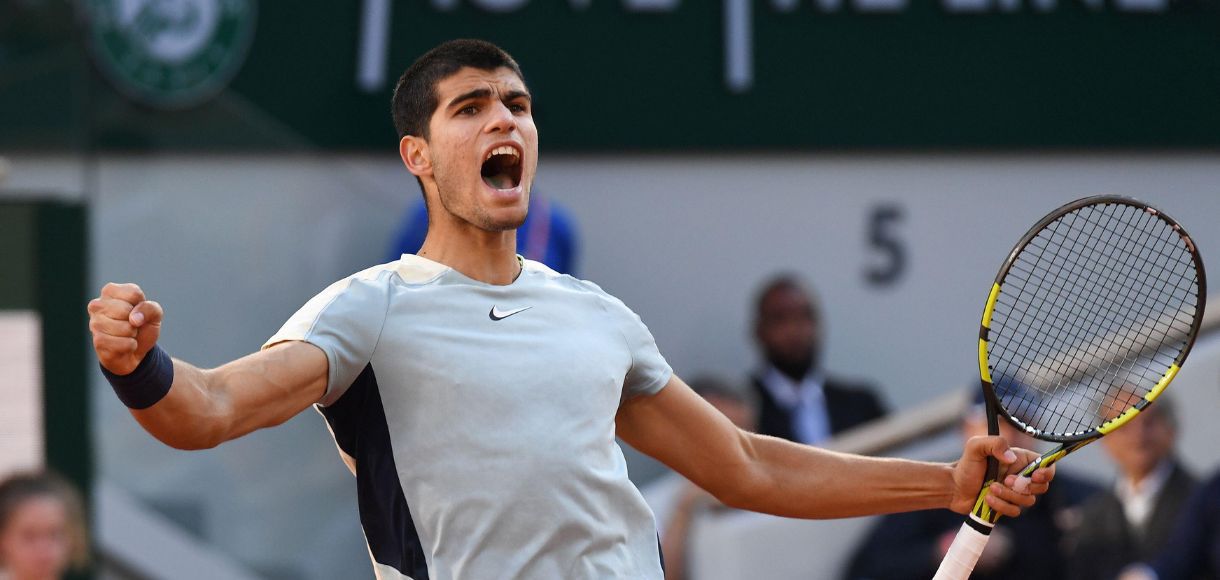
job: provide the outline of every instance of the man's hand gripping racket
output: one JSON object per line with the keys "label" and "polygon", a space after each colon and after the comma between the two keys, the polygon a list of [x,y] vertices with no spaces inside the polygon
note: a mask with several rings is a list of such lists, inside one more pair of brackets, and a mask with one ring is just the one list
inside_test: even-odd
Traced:
{"label": "man's hand gripping racket", "polygon": [[[1061,444],[1022,469],[1013,488],[1021,492],[1029,486],[1030,475],[1118,428],[1155,401],[1179,371],[1193,345],[1203,316],[1206,287],[1204,267],[1193,240],[1175,220],[1137,200],[1111,196],[1083,198],[1059,208],[1038,222],[1018,243],[996,276],[983,313],[979,344],[979,366],[991,435],[997,434],[1000,415],[1035,438]],[[992,457],[975,504],[936,573],[934,580],[967,580],[998,517],[985,501],[999,466]]]}

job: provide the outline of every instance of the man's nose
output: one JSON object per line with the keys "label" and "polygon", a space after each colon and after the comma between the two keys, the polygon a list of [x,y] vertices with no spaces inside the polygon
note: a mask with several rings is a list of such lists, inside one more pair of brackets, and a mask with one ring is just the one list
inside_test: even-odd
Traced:
{"label": "man's nose", "polygon": [[492,106],[492,119],[488,126],[488,131],[495,131],[499,132],[510,133],[517,128],[516,119],[511,110],[503,103],[498,102]]}

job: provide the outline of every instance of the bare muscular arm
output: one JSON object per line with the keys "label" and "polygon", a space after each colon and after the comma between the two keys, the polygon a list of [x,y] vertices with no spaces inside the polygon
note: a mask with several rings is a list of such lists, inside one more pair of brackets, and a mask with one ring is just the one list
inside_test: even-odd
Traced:
{"label": "bare muscular arm", "polygon": [[[321,399],[327,387],[328,360],[322,349],[304,342],[286,342],[212,369],[201,369],[180,360],[173,360],[173,385],[166,396],[148,408],[131,411],[136,420],[152,435],[168,445],[182,449],[210,448],[258,429],[280,424]],[[163,312],[160,305],[146,299],[141,289],[133,284],[107,284],[88,306],[94,347],[101,365],[113,374],[122,375],[131,373],[155,345],[159,336]]]}
{"label": "bare muscular arm", "polygon": [[[982,482],[988,456],[995,456],[1004,465],[1018,463],[1021,468],[1037,455],[1017,448],[1011,456],[1007,444],[999,437],[976,437],[967,442],[960,461],[950,464],[867,457],[834,452],[742,431],[692,391],[676,376],[656,395],[636,398],[624,404],[617,416],[618,435],[633,447],[662,461],[730,506],[788,517],[811,518],[835,518],[946,507],[965,514],[973,505]],[[1006,516],[1015,516],[1034,503],[1033,495],[1022,494],[1005,485],[995,484],[986,499],[993,509]],[[1032,494],[1045,493],[1054,468],[1035,473]]]}

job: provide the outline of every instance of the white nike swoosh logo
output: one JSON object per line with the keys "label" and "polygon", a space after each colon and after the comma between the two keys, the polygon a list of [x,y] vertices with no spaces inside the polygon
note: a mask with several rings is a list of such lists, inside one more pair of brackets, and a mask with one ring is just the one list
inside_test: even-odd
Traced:
{"label": "white nike swoosh logo", "polygon": [[531,309],[533,306],[529,306],[511,310],[503,311],[499,310],[498,306],[494,306],[489,313],[489,317],[494,321],[500,320],[521,312]]}

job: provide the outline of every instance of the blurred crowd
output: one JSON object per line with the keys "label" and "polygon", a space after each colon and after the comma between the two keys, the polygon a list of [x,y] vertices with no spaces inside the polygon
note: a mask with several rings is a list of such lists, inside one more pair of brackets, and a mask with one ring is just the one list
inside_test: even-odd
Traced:
{"label": "blurred crowd", "polygon": [[0,480],[0,580],[53,580],[62,578],[69,569],[81,569],[87,564],[89,551],[81,496],[68,482],[51,473],[41,472],[16,473]]}
{"label": "blurred crowd", "polygon": [[[1061,470],[1049,492],[1019,518],[1003,520],[994,530],[971,578],[982,580],[1220,580],[1220,472],[1201,484],[1177,457],[1178,422],[1174,401],[1165,395],[1130,422],[1100,441],[1117,472],[1115,480],[1101,486]],[[839,433],[883,417],[886,409],[873,386],[830,376],[821,363],[824,342],[818,299],[798,277],[784,274],[766,281],[759,289],[753,311],[753,330],[761,365],[744,381],[706,376],[691,380],[691,387],[742,428],[813,445],[823,445]],[[901,513],[879,518],[848,560],[842,576],[845,580],[926,580],[933,576],[961,525],[963,516],[944,510]],[[700,522],[730,514],[731,510],[674,473],[642,489],[656,515],[669,580],[694,579],[687,562],[689,539]],[[988,433],[981,392],[960,418],[960,435],[967,438]],[[1001,433],[1011,444],[1032,449],[1039,446],[1028,436],[1001,419]]]}

